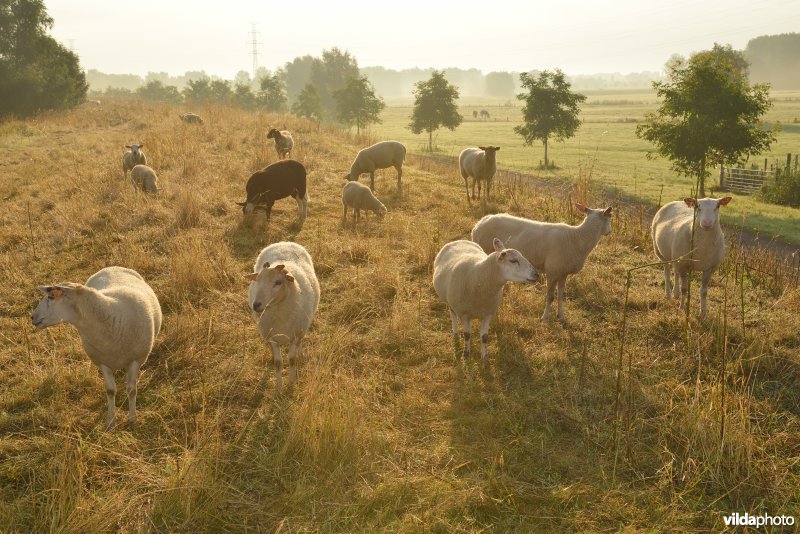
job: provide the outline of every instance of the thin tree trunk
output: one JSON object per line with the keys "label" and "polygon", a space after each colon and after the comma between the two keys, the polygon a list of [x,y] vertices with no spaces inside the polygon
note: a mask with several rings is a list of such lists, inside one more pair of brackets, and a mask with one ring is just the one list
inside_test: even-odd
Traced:
{"label": "thin tree trunk", "polygon": [[543,141],[544,149],[544,164],[546,170],[548,167],[548,140],[546,137]]}
{"label": "thin tree trunk", "polygon": [[706,198],[705,189],[705,179],[706,159],[704,155],[701,164],[700,174],[699,181],[699,198]]}
{"label": "thin tree trunk", "polygon": [[429,152],[432,152],[432,130],[429,130]]}

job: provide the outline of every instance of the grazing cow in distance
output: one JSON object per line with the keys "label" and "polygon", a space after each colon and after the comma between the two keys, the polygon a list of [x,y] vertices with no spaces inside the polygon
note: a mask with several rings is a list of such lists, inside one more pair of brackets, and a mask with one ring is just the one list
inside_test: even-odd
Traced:
{"label": "grazing cow in distance", "polygon": [[490,117],[490,115],[488,111],[486,110],[481,110],[480,113],[480,115],[482,119],[487,119],[487,121]]}
{"label": "grazing cow in distance", "polygon": [[477,119],[478,117],[478,112],[477,110],[473,110],[472,114],[474,119]]}

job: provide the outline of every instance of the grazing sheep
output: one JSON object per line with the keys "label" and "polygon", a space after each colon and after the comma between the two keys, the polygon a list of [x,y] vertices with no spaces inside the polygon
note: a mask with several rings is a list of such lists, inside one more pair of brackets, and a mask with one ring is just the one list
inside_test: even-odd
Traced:
{"label": "grazing sheep", "polygon": [[32,322],[40,330],[62,322],[72,323],[77,329],[85,351],[94,364],[100,368],[105,381],[107,397],[107,427],[112,427],[114,423],[116,386],[113,371],[123,368],[127,370],[126,388],[129,404],[128,421],[132,423],[136,421],[136,387],[139,369],[143,365],[151,351],[162,322],[162,313],[158,299],[152,289],[136,271],[123,267],[113,266],[102,269],[90,277],[85,284],[69,283],[37,287],[45,295],[32,314]]}
{"label": "grazing sheep", "polygon": [[267,139],[275,139],[275,148],[279,158],[281,159],[288,158],[293,147],[293,139],[291,133],[285,130],[280,131],[272,127],[267,134]]}
{"label": "grazing sheep", "polygon": [[478,198],[480,198],[481,184],[482,180],[486,182],[486,200],[488,200],[490,195],[490,189],[496,170],[496,153],[501,147],[487,146],[489,147],[467,148],[462,151],[459,156],[459,166],[461,175],[465,181],[465,185],[468,203],[471,203],[469,189],[468,178],[472,176],[472,199],[476,199],[475,192],[475,184],[478,183]]}
{"label": "grazing sheep", "polygon": [[289,384],[293,384],[296,379],[296,357],[302,353],[302,340],[311,324],[320,299],[320,288],[311,257],[304,247],[294,242],[278,242],[268,246],[261,251],[254,265],[254,272],[244,277],[251,281],[248,294],[248,303],[261,335],[265,342],[270,345],[276,367],[275,372],[276,394],[281,390],[282,359],[280,345],[289,344]]}
{"label": "grazing sheep", "polygon": [[137,189],[140,189],[146,193],[156,194],[162,189],[158,187],[158,179],[154,170],[150,167],[146,165],[136,165],[131,171],[130,177],[133,184]]}
{"label": "grazing sheep", "polygon": [[471,319],[481,319],[480,329],[482,350],[482,358],[486,361],[488,354],[488,333],[490,320],[496,313],[502,298],[504,285],[508,281],[534,283],[538,278],[538,273],[518,251],[506,248],[500,240],[495,238],[493,242],[494,252],[487,255],[478,244],[464,239],[448,243],[438,253],[434,262],[433,284],[437,294],[449,307],[454,337],[458,338],[458,323],[460,319],[464,340],[463,356],[468,357],[470,353]]}
{"label": "grazing sheep", "polygon": [[349,181],[356,181],[361,174],[370,173],[370,187],[374,192],[375,188],[374,182],[375,170],[393,167],[397,170],[397,182],[398,190],[400,189],[402,173],[402,168],[406,154],[406,149],[404,145],[396,141],[382,141],[359,151],[351,166],[351,171],[344,177]]}
{"label": "grazing sheep", "polygon": [[544,311],[541,319],[544,323],[549,320],[556,287],[558,287],[558,301],[557,318],[564,320],[563,304],[566,279],[568,275],[580,272],[589,254],[597,245],[601,237],[611,232],[612,208],[600,209],[592,209],[578,203],[576,208],[586,216],[580,225],[572,226],[561,223],[549,223],[530,220],[506,214],[489,215],[482,218],[472,230],[472,240],[479,244],[487,252],[491,250],[492,236],[502,236],[506,243],[520,251],[538,271],[546,274],[547,284],[547,293]]}
{"label": "grazing sheep", "polygon": [[140,149],[145,145],[141,144],[137,145],[133,144],[131,145],[124,145],[131,150],[123,154],[123,161],[122,166],[123,170],[123,174],[127,174],[128,171],[133,169],[137,165],[147,165],[147,159],[145,153]]}
{"label": "grazing sheep", "polygon": [[[682,258],[674,264],[675,273],[674,298],[678,299],[679,283],[680,277],[680,306],[689,306],[687,299],[689,269],[703,272],[700,291],[701,299],[701,317],[706,316],[706,300],[708,284],[713,273],[725,258],[726,250],[723,233],[719,221],[719,206],[726,206],[732,200],[731,196],[720,199],[706,198],[700,199],[686,198],[682,201],[669,202],[660,208],[654,217],[651,227],[651,233],[656,256],[661,260],[667,262]],[[666,299],[670,300],[672,263],[664,263]],[[692,229],[696,211],[696,223],[694,233],[694,240],[692,248]]]}
{"label": "grazing sheep", "polygon": [[203,119],[197,114],[190,112],[178,115],[183,122],[191,124],[204,124]]}
{"label": "grazing sheep", "polygon": [[367,186],[356,182],[348,182],[343,188],[342,193],[343,215],[343,220],[346,220],[346,215],[348,207],[353,208],[354,223],[357,224],[360,218],[360,210],[369,210],[374,212],[380,217],[384,216],[387,210],[385,206],[378,200]]}
{"label": "grazing sheep", "polygon": [[245,215],[252,213],[256,206],[265,206],[267,219],[269,220],[273,204],[277,200],[291,196],[297,201],[300,219],[304,220],[307,215],[307,209],[309,198],[307,190],[306,170],[302,164],[294,160],[281,160],[251,175],[246,185],[247,198],[245,202],[236,202],[242,207]]}

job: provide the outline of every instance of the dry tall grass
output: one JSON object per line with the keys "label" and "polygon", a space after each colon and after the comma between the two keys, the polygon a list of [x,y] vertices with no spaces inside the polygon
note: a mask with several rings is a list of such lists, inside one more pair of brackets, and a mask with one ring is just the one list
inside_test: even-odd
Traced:
{"label": "dry tall grass", "polygon": [[[340,180],[362,140],[289,117],[269,117],[220,107],[203,110],[205,126],[184,125],[170,106],[114,103],[2,126],[0,174],[0,276],[4,282],[0,318],[0,531],[38,532],[361,531],[409,532],[675,530],[721,529],[723,512],[800,515],[800,320],[800,292],[776,263],[735,250],[709,290],[710,320],[684,325],[682,312],[664,301],[660,268],[633,272],[619,390],[617,376],[627,269],[654,261],[640,210],[622,210],[581,274],[569,279],[568,324],[542,325],[543,287],[510,286],[491,333],[489,365],[458,359],[451,340],[449,315],[431,288],[431,265],[437,251],[446,241],[466,237],[483,208],[464,205],[458,168],[413,156],[408,163],[402,193],[396,193],[392,170],[377,178],[378,195],[390,210],[384,222],[371,217],[356,227],[341,224]],[[138,425],[104,432],[102,378],[83,352],[74,329],[65,325],[36,334],[29,319],[40,283],[83,280],[100,268],[114,263],[134,268],[150,282],[161,300],[166,322],[139,381]],[[295,239],[313,254],[322,288],[322,300],[292,394],[274,400],[271,362],[247,310],[245,274],[262,246],[281,239]],[[307,165],[310,184],[309,219],[299,228],[293,200],[277,202],[270,225],[259,214],[244,221],[238,206],[248,174],[276,158],[265,136],[268,124],[286,124],[295,135],[294,157]],[[578,221],[571,201],[605,204],[585,175],[576,190],[543,195],[519,183],[498,184],[496,200],[486,209],[551,220]],[[165,189],[157,200],[134,192],[119,170],[124,143],[142,141]]]}

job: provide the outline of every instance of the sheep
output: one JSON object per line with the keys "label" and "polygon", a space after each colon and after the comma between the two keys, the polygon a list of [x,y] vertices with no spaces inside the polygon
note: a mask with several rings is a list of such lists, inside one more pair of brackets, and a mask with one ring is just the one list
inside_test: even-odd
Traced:
{"label": "sheep", "polygon": [[491,250],[492,236],[502,236],[506,243],[520,251],[538,271],[546,274],[547,284],[547,292],[544,311],[540,321],[548,323],[555,290],[558,286],[558,303],[557,316],[560,321],[565,319],[563,305],[566,280],[568,275],[580,272],[589,254],[599,242],[601,237],[611,232],[612,207],[597,209],[589,208],[577,202],[576,207],[585,217],[579,226],[571,226],[566,224],[540,222],[504,214],[489,215],[482,218],[473,228],[471,238],[487,252]]}
{"label": "sheep", "polygon": [[275,139],[275,148],[278,155],[279,159],[288,158],[293,147],[293,139],[291,133],[285,130],[280,131],[272,127],[267,134],[267,139]]}
{"label": "sheep", "polygon": [[254,266],[254,272],[244,276],[250,283],[248,293],[248,304],[263,339],[271,348],[275,365],[275,379],[276,395],[281,391],[282,359],[280,345],[289,344],[289,384],[293,385],[296,380],[296,358],[302,354],[302,341],[311,324],[320,299],[320,287],[315,272],[312,258],[303,246],[292,242],[278,242],[268,246],[260,252]]}
{"label": "sheep", "polygon": [[406,154],[406,149],[404,145],[397,141],[382,141],[359,151],[351,166],[350,172],[344,177],[349,181],[356,181],[362,173],[370,173],[370,189],[375,191],[374,179],[375,177],[375,170],[393,167],[397,170],[397,186],[400,191],[402,172],[402,168]]}
{"label": "sheep", "polygon": [[306,218],[309,198],[307,190],[306,170],[302,164],[294,160],[282,160],[268,166],[261,170],[251,175],[247,182],[246,187],[247,198],[245,202],[236,202],[242,207],[245,215],[251,214],[256,206],[265,206],[267,220],[271,215],[271,211],[274,201],[291,196],[297,201],[301,221]]}
{"label": "sheep", "polygon": [[133,144],[129,145],[124,145],[131,150],[123,154],[123,162],[122,164],[123,174],[127,174],[127,172],[137,165],[147,165],[147,159],[145,153],[140,149],[145,145],[141,144]]}
{"label": "sheep", "polygon": [[150,167],[146,165],[136,165],[131,171],[130,177],[133,184],[137,189],[140,189],[146,193],[156,194],[162,190],[158,185],[158,178],[154,170]]}
{"label": "sheep", "polygon": [[490,113],[486,110],[481,110],[480,113],[481,118],[486,119],[488,120],[490,117]]}
{"label": "sheep", "polygon": [[187,112],[178,116],[183,122],[191,124],[204,124],[203,119],[198,115],[192,112]]}
{"label": "sheep", "polygon": [[350,206],[353,210],[354,223],[358,224],[361,209],[372,211],[382,218],[388,209],[378,200],[367,186],[356,182],[349,182],[342,188],[343,220],[346,220],[347,210]]}
{"label": "sheep", "polygon": [[468,178],[472,176],[472,199],[475,199],[475,184],[478,183],[478,198],[480,198],[481,182],[486,180],[486,199],[489,200],[490,189],[496,170],[496,153],[501,147],[487,146],[488,147],[467,148],[462,151],[459,156],[459,167],[461,175],[464,179],[468,203],[471,203],[469,189]]}
{"label": "sheep", "polygon": [[69,283],[37,287],[44,295],[31,316],[33,325],[39,330],[64,322],[71,323],[77,328],[85,351],[93,363],[99,367],[105,382],[107,397],[107,427],[112,429],[115,419],[115,402],[116,388],[114,370],[127,369],[126,386],[129,406],[128,421],[134,424],[136,420],[136,388],[139,369],[145,362],[152,349],[162,322],[162,314],[158,298],[152,289],[136,271],[123,267],[113,266],[104,268],[89,277],[85,284]]}
{"label": "sheep", "polygon": [[[708,285],[713,273],[726,256],[724,237],[719,221],[719,207],[728,205],[732,198],[727,196],[721,199],[705,198],[698,200],[686,197],[683,201],[669,202],[660,208],[654,217],[651,226],[651,233],[655,254],[663,262],[674,262],[675,279],[674,288],[674,298],[678,298],[679,286],[678,282],[680,277],[680,305],[688,308],[689,304],[686,298],[688,290],[688,274],[690,269],[703,272],[700,291],[701,299],[701,318],[706,316],[706,300]],[[670,300],[672,263],[664,263],[665,291],[666,299]],[[697,223],[694,227],[694,237],[692,232],[695,216],[695,210]]]}
{"label": "sheep", "polygon": [[459,332],[458,321],[460,320],[464,336],[463,358],[469,357],[470,353],[471,319],[481,319],[480,329],[482,352],[482,358],[485,362],[488,357],[488,333],[490,320],[496,313],[502,298],[504,285],[508,281],[534,283],[538,278],[538,272],[522,254],[516,250],[506,248],[500,240],[495,238],[493,242],[494,251],[487,255],[478,244],[465,240],[454,241],[447,244],[439,251],[434,262],[433,285],[437,294],[449,307],[454,338],[457,342]]}

